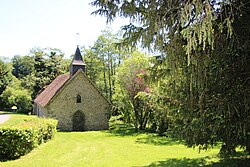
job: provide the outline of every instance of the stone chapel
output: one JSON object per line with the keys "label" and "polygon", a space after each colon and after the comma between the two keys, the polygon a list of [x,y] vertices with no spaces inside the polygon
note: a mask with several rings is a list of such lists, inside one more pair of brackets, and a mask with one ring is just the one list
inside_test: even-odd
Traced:
{"label": "stone chapel", "polygon": [[40,93],[37,96],[34,101],[33,115],[34,114],[40,117],[46,117],[53,118],[58,120],[58,128],[63,131],[78,131],[97,130],[101,130],[108,129],[109,125],[108,123],[109,109],[109,103],[107,100],[97,88],[85,74],[85,64],[81,55],[78,45],[76,51],[70,66],[70,74],[63,74],[59,76]]}

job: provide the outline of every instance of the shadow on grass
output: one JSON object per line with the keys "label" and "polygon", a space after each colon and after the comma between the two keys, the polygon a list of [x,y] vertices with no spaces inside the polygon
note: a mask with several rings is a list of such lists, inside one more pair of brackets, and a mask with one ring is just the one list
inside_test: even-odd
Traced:
{"label": "shadow on grass", "polygon": [[159,136],[156,134],[148,134],[147,136],[139,138],[135,141],[138,143],[145,144],[160,145],[170,145],[183,144],[183,142],[179,141],[179,140],[163,136]]}
{"label": "shadow on grass", "polygon": [[231,158],[227,158],[223,159],[218,162],[208,165],[205,166],[210,167],[250,167],[250,156],[248,157],[243,157]]}
{"label": "shadow on grass", "polygon": [[148,165],[144,166],[145,167],[195,167],[204,166],[206,162],[207,161],[203,158],[195,159],[191,159],[185,158],[181,159],[171,158],[173,159],[168,159],[164,161],[160,161],[154,162]]}
{"label": "shadow on grass", "polygon": [[143,132],[138,131],[138,133],[132,125],[120,123],[121,124],[115,123],[117,124],[110,124],[110,127],[108,131],[107,132],[113,135],[118,136],[136,136],[142,133]]}
{"label": "shadow on grass", "polygon": [[243,157],[229,158],[223,159],[218,162],[213,162],[209,164],[207,164],[210,158],[208,157],[204,158],[190,159],[189,158],[177,159],[176,158],[168,159],[164,161],[160,161],[154,162],[148,165],[144,166],[145,167],[197,167],[201,166],[210,167],[249,167],[250,165],[250,157]]}
{"label": "shadow on grass", "polygon": [[[172,138],[169,138],[165,136],[160,136],[154,133],[151,133],[147,131],[136,131],[134,127],[132,125],[121,123],[111,124],[109,130],[105,132],[117,136],[123,136],[121,137],[130,136],[138,136],[138,138],[136,140],[137,143],[142,144],[162,145],[169,145],[182,144],[182,142]],[[141,136],[140,134],[147,134]]]}

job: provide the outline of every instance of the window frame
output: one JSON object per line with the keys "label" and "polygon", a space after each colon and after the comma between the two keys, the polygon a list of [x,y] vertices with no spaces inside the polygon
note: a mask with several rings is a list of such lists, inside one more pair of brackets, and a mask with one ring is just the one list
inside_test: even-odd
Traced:
{"label": "window frame", "polygon": [[81,103],[82,101],[81,95],[78,94],[76,97],[76,103]]}

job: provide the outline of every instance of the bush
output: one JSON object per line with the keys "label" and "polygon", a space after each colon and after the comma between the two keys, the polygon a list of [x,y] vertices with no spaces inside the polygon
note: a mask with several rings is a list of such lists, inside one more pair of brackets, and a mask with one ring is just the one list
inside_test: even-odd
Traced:
{"label": "bush", "polygon": [[41,119],[37,118],[35,119],[31,119],[21,124],[17,127],[0,127],[0,160],[4,160],[15,159],[21,156],[26,154],[36,147],[42,143],[46,142],[53,137],[56,131],[57,121],[52,119]]}
{"label": "bush", "polygon": [[22,129],[24,128],[0,128],[0,159],[3,160],[10,159],[14,159],[26,154],[26,153],[30,152],[33,148],[35,148],[37,143],[35,135],[35,132],[30,128]]}

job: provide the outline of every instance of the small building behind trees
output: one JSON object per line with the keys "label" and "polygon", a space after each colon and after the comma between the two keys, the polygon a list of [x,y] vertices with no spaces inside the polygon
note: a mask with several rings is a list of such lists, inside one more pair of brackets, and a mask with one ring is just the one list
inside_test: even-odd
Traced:
{"label": "small building behind trees", "polygon": [[70,66],[70,73],[61,75],[57,77],[54,81],[38,94],[34,102],[33,114],[37,115],[40,117],[48,117],[53,118],[58,120],[58,129],[65,131],[74,131],[97,130],[101,130],[108,129],[109,102],[107,100],[101,93],[97,88],[85,74],[85,64],[82,58],[79,47],[77,47],[76,51]]}

